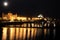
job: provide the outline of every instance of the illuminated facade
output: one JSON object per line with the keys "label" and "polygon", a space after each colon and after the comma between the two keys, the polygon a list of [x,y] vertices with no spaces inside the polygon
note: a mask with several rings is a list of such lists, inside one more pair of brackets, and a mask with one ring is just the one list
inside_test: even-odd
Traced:
{"label": "illuminated facade", "polygon": [[26,17],[21,17],[16,15],[18,14],[14,14],[14,15],[11,13],[6,14],[2,13],[2,18],[3,20],[7,20],[14,21],[15,19],[20,20],[26,20]]}
{"label": "illuminated facade", "polygon": [[26,21],[31,20],[29,21],[34,20],[40,20],[44,18],[46,21],[47,19],[42,16],[44,15],[38,15],[38,17],[31,17],[33,18],[27,17],[23,17],[19,16],[16,14],[10,13],[6,14],[2,13],[2,18],[3,20],[7,20],[14,21],[14,20],[21,21]]}

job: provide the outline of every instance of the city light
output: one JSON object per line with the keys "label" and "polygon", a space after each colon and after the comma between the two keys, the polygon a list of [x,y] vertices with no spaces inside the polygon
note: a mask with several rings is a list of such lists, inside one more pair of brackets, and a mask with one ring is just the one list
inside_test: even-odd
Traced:
{"label": "city light", "polygon": [[[18,16],[18,14],[13,14],[13,13],[4,14],[4,13],[2,13],[2,19],[1,19],[1,17],[0,17],[0,20],[3,20],[3,22],[7,22],[8,21],[8,22],[37,22],[37,23],[41,23],[40,27],[42,27],[42,25],[47,26],[49,27],[51,22],[54,25],[54,28],[56,26],[55,21],[50,20],[50,18],[45,18],[43,15],[40,14],[39,17],[31,17],[31,18],[29,17]],[[29,27],[30,27],[30,24],[29,24]],[[35,25],[35,28],[37,25]],[[39,28],[39,25],[38,25]],[[47,23],[45,24],[45,23]],[[51,18],[52,19],[52,18]],[[41,21],[40,20],[41,20]],[[52,21],[52,22],[51,21]],[[41,22],[42,22],[42,23]]]}
{"label": "city light", "polygon": [[37,16],[43,18],[43,15],[41,14]]}

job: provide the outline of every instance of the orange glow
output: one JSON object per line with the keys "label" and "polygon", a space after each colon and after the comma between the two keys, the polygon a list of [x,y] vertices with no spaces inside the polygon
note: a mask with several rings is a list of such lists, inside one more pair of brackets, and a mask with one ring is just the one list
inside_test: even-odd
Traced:
{"label": "orange glow", "polygon": [[35,29],[31,28],[31,37],[36,36],[36,29],[34,28]]}
{"label": "orange glow", "polygon": [[45,21],[48,21],[46,20],[48,19],[44,18]]}
{"label": "orange glow", "polygon": [[28,31],[27,37],[29,38],[30,36],[30,30],[32,29],[29,28],[27,29]]}
{"label": "orange glow", "polygon": [[30,27],[30,23],[28,23],[28,27]]}
{"label": "orange glow", "polygon": [[[27,33],[27,38],[30,38],[30,36],[32,37],[35,37],[37,32],[37,29],[35,28],[9,28],[10,31],[7,31],[8,28],[6,27],[7,28],[3,28],[3,31],[2,40],[6,40],[7,38],[7,32],[9,32],[10,37],[9,35],[10,40],[14,40],[14,37],[16,37],[16,40],[18,40],[18,38],[21,39],[25,40],[26,36]],[[31,35],[30,34],[30,30],[31,31]]]}
{"label": "orange glow", "polygon": [[13,40],[14,38],[14,34],[15,36],[14,32],[15,34],[15,28],[10,28],[10,40]]}
{"label": "orange glow", "polygon": [[18,39],[19,35],[19,28],[16,28],[16,40]]}
{"label": "orange glow", "polygon": [[29,17],[28,20],[31,20]]}
{"label": "orange glow", "polygon": [[31,31],[32,29],[31,33],[31,37],[33,37],[34,33],[34,29],[32,27]]}
{"label": "orange glow", "polygon": [[[16,18],[18,21],[22,20],[22,21],[33,20],[31,21],[36,20],[42,20],[40,19],[44,18],[44,20],[48,20],[47,19],[40,15],[40,17],[33,17],[32,19],[29,17],[21,17],[16,14],[9,13],[7,14],[2,13],[2,18],[5,19],[12,21],[14,21]],[[28,18],[28,19],[27,20],[27,18]]]}
{"label": "orange glow", "polygon": [[39,18],[32,18],[32,20],[39,20]]}
{"label": "orange glow", "polygon": [[26,17],[17,17],[17,20],[26,20]]}
{"label": "orange glow", "polygon": [[3,19],[7,20],[7,17],[3,17]]}
{"label": "orange glow", "polygon": [[24,27],[28,26],[26,25],[28,24],[24,24]]}
{"label": "orange glow", "polygon": [[7,36],[7,28],[3,28],[3,31],[2,40],[6,40]]}
{"label": "orange glow", "polygon": [[20,20],[22,18],[18,17],[17,16],[17,20]]}
{"label": "orange glow", "polygon": [[17,17],[16,13],[15,15],[12,16],[15,20]]}
{"label": "orange glow", "polygon": [[14,21],[14,17],[12,17],[14,16],[10,17],[10,21]]}
{"label": "orange glow", "polygon": [[14,15],[11,13],[6,14],[8,15],[2,14],[3,19],[9,19],[10,21],[14,21],[14,19],[17,19],[18,21],[21,20],[27,20],[27,18],[25,17],[21,17],[19,16],[18,18],[17,14]]}
{"label": "orange glow", "polygon": [[22,39],[23,30],[24,29],[20,28],[20,37],[18,38]]}
{"label": "orange glow", "polygon": [[32,27],[34,27],[34,23],[32,23]]}
{"label": "orange glow", "polygon": [[26,28],[23,28],[23,40],[26,38]]}

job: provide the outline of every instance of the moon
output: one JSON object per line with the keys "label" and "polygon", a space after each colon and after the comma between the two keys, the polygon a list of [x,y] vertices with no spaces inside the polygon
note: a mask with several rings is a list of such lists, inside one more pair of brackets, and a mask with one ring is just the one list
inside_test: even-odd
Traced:
{"label": "moon", "polygon": [[8,2],[4,2],[4,4],[3,2],[4,6],[8,6]]}

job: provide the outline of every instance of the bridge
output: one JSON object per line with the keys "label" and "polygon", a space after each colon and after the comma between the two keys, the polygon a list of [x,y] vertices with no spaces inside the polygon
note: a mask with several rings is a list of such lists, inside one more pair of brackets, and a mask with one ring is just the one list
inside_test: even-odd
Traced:
{"label": "bridge", "polygon": [[20,25],[24,24],[24,23],[28,25],[29,23],[31,27],[32,23],[37,24],[42,24],[43,21],[44,23],[43,24],[47,21],[36,20],[38,21],[1,21],[0,24],[1,26],[8,25]]}
{"label": "bridge", "polygon": [[[40,23],[43,27],[46,23],[46,27],[48,27],[50,25],[54,26],[53,25],[55,26],[55,24],[50,23],[50,24],[46,22],[48,21],[42,20],[33,20],[35,21],[31,20],[26,20],[28,21],[2,21],[0,22],[0,26],[11,25],[21,25],[26,24],[27,26],[25,27],[28,27],[28,23],[29,24],[31,28],[33,23],[34,25],[35,26],[35,24],[39,24],[39,28],[40,27]],[[34,28],[35,28],[35,27],[34,27]]]}

